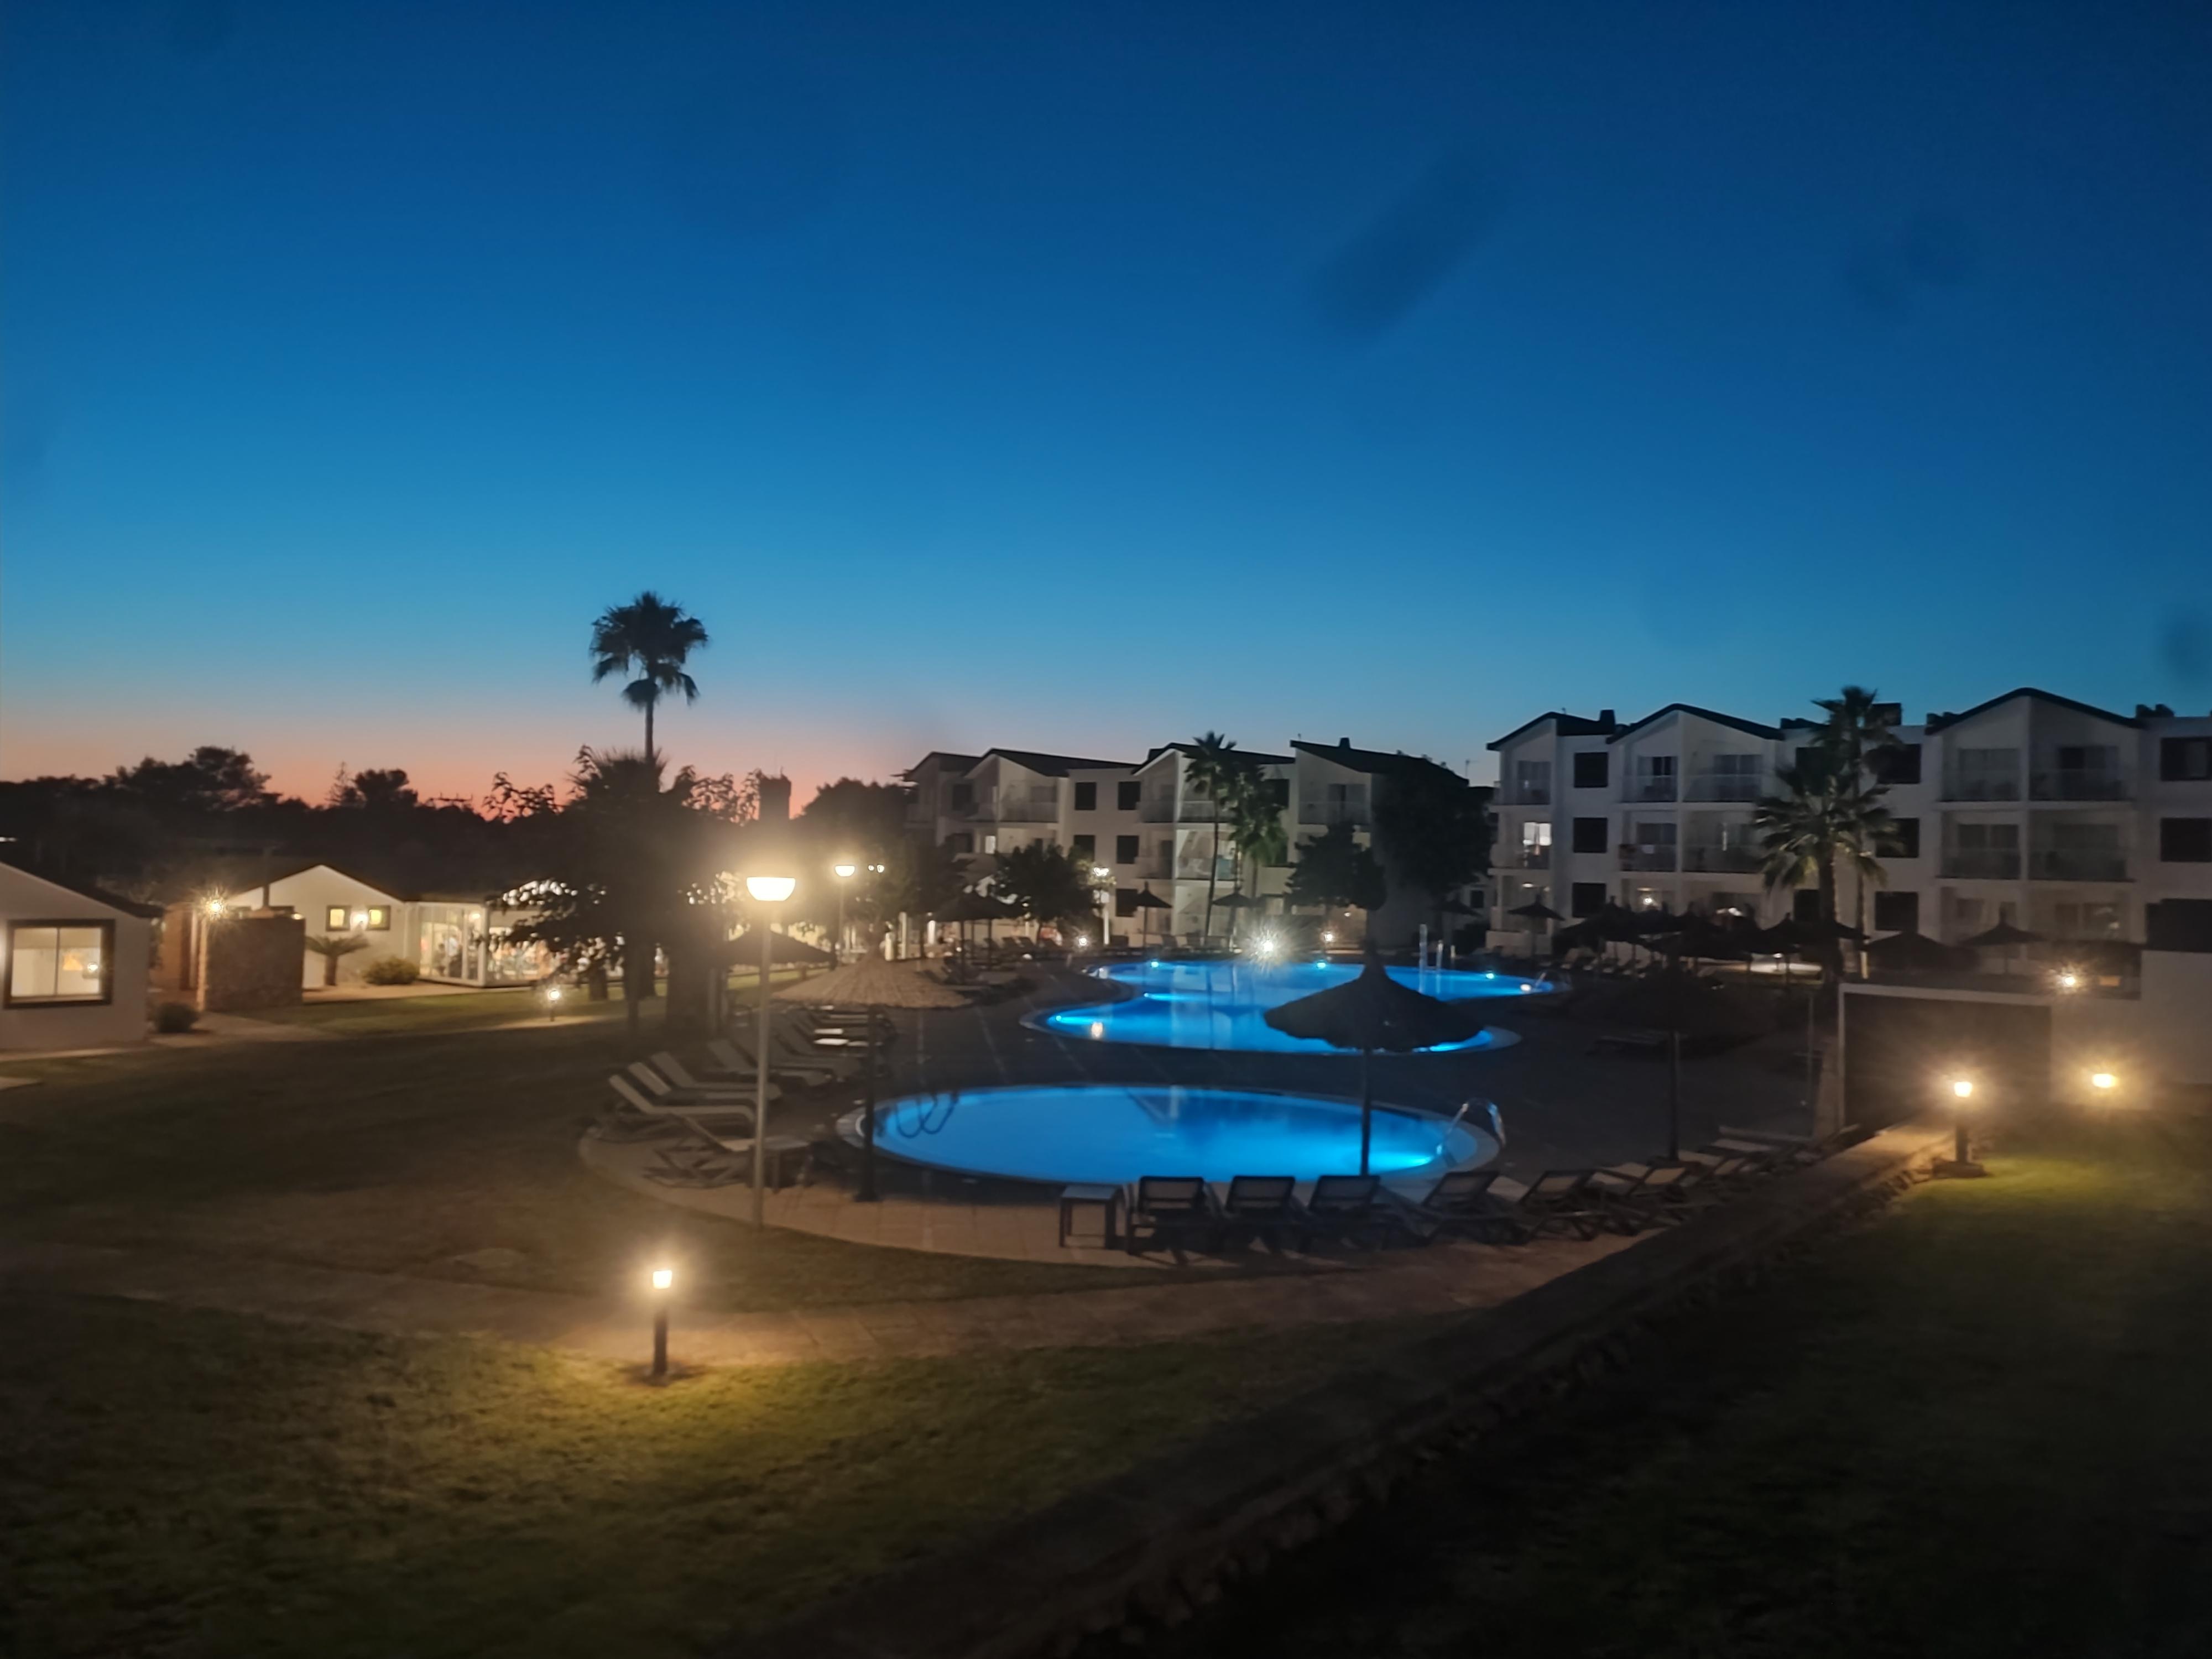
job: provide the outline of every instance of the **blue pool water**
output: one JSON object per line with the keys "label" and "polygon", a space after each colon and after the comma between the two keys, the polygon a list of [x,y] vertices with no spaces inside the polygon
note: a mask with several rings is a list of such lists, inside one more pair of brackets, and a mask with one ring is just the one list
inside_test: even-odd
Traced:
{"label": "blue pool water", "polygon": [[[1140,992],[1133,1000],[1066,1008],[1030,1018],[1030,1024],[1073,1037],[1188,1048],[1334,1053],[1328,1043],[1288,1036],[1265,1024],[1264,1012],[1274,1006],[1351,981],[1361,969],[1345,963],[1210,961],[1113,963],[1093,970],[1094,975]],[[1484,998],[1520,1001],[1555,994],[1555,988],[1540,980],[1453,969],[1392,968],[1388,972],[1400,982],[1448,1002]],[[1495,1047],[1511,1037],[1485,1030],[1466,1042],[1423,1052]]]}
{"label": "blue pool water", "polygon": [[[1358,1170],[1359,1115],[1358,1102],[1273,1092],[1148,1085],[1088,1085],[988,1088],[901,1098],[878,1108],[876,1143],[884,1152],[911,1162],[964,1173],[1047,1182],[1126,1183],[1146,1175],[1199,1175],[1219,1182],[1243,1174],[1314,1176]],[[1377,1107],[1373,1113],[1370,1168],[1384,1177],[1426,1176],[1488,1161],[1498,1149],[1486,1128],[1401,1109]],[[856,1115],[846,1127],[857,1138]]]}

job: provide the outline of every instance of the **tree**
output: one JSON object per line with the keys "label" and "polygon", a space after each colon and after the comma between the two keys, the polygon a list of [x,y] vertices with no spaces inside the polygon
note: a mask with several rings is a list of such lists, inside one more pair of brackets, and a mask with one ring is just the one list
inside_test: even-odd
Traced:
{"label": "tree", "polygon": [[1082,921],[1092,913],[1096,902],[1085,869],[1066,849],[1048,842],[1001,852],[992,880],[994,895],[1014,906],[1037,927]]}
{"label": "tree", "polygon": [[1186,779],[1190,787],[1206,797],[1210,804],[1212,822],[1212,848],[1208,872],[1208,885],[1203,935],[1211,939],[1223,821],[1227,801],[1237,787],[1239,774],[1249,769],[1248,759],[1235,753],[1235,741],[1210,730],[1196,739],[1186,763]]}
{"label": "tree", "polygon": [[[1877,798],[1887,790],[1878,776],[1881,761],[1899,746],[1887,708],[1874,690],[1846,684],[1836,698],[1814,700],[1827,717],[1820,738],[1839,776],[1857,789],[1870,790],[1870,798]],[[1857,930],[1863,934],[1867,931],[1867,879],[1855,883]],[[1866,968],[1863,945],[1859,957],[1862,977]],[[1882,879],[1878,864],[1873,879]],[[1877,849],[1870,845],[1865,850],[1869,856]]]}
{"label": "tree", "polygon": [[1382,870],[1371,850],[1358,844],[1349,823],[1337,823],[1322,835],[1303,842],[1289,879],[1288,897],[1292,905],[1358,908],[1372,912],[1386,901],[1388,890]]}
{"label": "tree", "polygon": [[[1841,769],[1837,751],[1825,744],[1814,745],[1797,764],[1778,773],[1784,793],[1759,799],[1751,823],[1765,856],[1764,872],[1769,888],[1817,886],[1821,920],[1836,922],[1839,868],[1847,864],[1865,882],[1881,883],[1886,877],[1875,853],[1890,831],[1890,813],[1878,803],[1881,790],[1865,787]],[[1840,977],[1841,952],[1834,939],[1829,939],[1823,952],[1826,968]]]}
{"label": "tree", "polygon": [[342,767],[337,781],[333,786],[330,803],[332,806],[380,811],[416,807],[420,803],[417,793],[409,786],[408,773],[403,769],[369,769],[348,775]]}
{"label": "tree", "polygon": [[[1229,799],[1224,805],[1232,848],[1236,855],[1235,890],[1243,894],[1247,861],[1255,873],[1253,887],[1256,897],[1258,869],[1268,865],[1280,864],[1287,859],[1288,840],[1281,808],[1275,798],[1273,784],[1255,766],[1241,767],[1233,775]],[[1236,933],[1237,922],[1232,916],[1231,932]]]}
{"label": "tree", "polygon": [[369,941],[357,933],[324,936],[308,935],[304,940],[306,950],[324,958],[324,988],[333,988],[338,983],[339,962],[343,957],[369,948]]}
{"label": "tree", "polygon": [[690,653],[710,644],[704,625],[674,604],[646,589],[627,605],[607,609],[594,623],[589,649],[593,659],[593,682],[634,672],[636,677],[622,690],[625,700],[645,713],[645,757],[655,758],[654,714],[658,702],[668,693],[680,691],[687,702],[696,701],[698,687],[684,668]]}
{"label": "tree", "polygon": [[1478,878],[1488,867],[1492,831],[1483,797],[1448,769],[1423,762],[1388,777],[1375,803],[1376,834],[1383,855],[1405,883],[1429,895],[1439,935],[1443,932],[1442,903],[1454,890]]}
{"label": "tree", "polygon": [[234,811],[268,800],[267,775],[254,768],[246,752],[215,745],[201,745],[185,762],[164,763],[148,757],[136,766],[118,769],[104,781],[107,791],[131,798],[153,809],[199,812]]}

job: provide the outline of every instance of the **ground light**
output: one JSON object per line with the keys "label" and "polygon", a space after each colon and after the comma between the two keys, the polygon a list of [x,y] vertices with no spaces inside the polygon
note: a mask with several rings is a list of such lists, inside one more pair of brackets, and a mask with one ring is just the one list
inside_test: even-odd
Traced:
{"label": "ground light", "polygon": [[672,1289],[674,1273],[672,1267],[659,1267],[653,1269],[649,1276],[653,1297],[653,1356],[650,1376],[656,1381],[664,1381],[667,1374],[667,1348],[670,1293]]}
{"label": "ground light", "polygon": [[549,1023],[552,1023],[556,1018],[558,1006],[562,995],[562,988],[557,984],[549,982],[544,988],[542,995],[545,1005]]}
{"label": "ground light", "polygon": [[1977,1089],[1972,1079],[1961,1076],[1948,1080],[1945,1088],[1951,1099],[1954,1129],[1954,1157],[1942,1172],[1955,1176],[1977,1176],[1984,1172],[1972,1158],[1968,1115],[1972,1109]]}
{"label": "ground light", "polygon": [[[771,934],[765,912],[754,923],[760,939],[759,968],[759,1024],[756,1041],[758,1060],[752,1158],[753,1220],[757,1227],[765,1228],[764,1146],[768,1124],[771,1017],[770,953]],[[757,873],[745,877],[744,884],[749,896],[763,906],[778,905],[789,899],[797,885],[794,877]]]}

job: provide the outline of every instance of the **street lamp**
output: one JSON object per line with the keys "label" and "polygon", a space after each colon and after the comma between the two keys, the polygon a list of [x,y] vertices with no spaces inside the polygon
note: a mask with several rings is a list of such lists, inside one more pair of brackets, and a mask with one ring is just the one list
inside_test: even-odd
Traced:
{"label": "street lamp", "polygon": [[837,963],[839,951],[842,949],[846,941],[846,896],[848,884],[858,870],[858,865],[849,860],[836,863],[831,868],[839,881],[838,899],[837,932],[832,952],[833,967]]}
{"label": "street lamp", "polygon": [[[765,1226],[764,1151],[768,1112],[771,1018],[770,997],[770,933],[765,912],[756,920],[755,929],[760,939],[759,967],[759,1022],[756,1042],[757,1059],[757,1093],[752,1161],[753,1219],[757,1228]],[[797,885],[794,877],[757,873],[745,877],[744,884],[749,897],[763,906],[778,905],[789,899]]]}
{"label": "street lamp", "polygon": [[673,1269],[665,1266],[653,1268],[649,1276],[653,1298],[653,1356],[650,1376],[656,1382],[665,1381],[667,1374],[667,1347],[669,1314],[669,1298],[674,1279]]}

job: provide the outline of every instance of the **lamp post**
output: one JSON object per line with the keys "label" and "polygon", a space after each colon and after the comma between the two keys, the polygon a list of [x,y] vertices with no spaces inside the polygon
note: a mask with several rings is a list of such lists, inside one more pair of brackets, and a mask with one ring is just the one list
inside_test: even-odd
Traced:
{"label": "lamp post", "polygon": [[839,881],[838,894],[837,932],[832,951],[832,965],[836,966],[846,939],[846,897],[849,884],[858,870],[857,864],[846,860],[833,866],[833,871]]}
{"label": "lamp post", "polygon": [[1972,1160],[1967,1115],[1975,1091],[1975,1084],[1971,1079],[1961,1077],[1952,1079],[1948,1085],[1954,1103],[1954,1173],[1978,1173]]}
{"label": "lamp post", "polygon": [[555,1023],[558,1005],[562,997],[562,988],[558,984],[548,981],[543,992],[549,1024]]}
{"label": "lamp post", "polygon": [[669,1315],[669,1297],[673,1283],[673,1269],[659,1266],[650,1272],[650,1282],[653,1296],[653,1356],[650,1376],[656,1382],[665,1381],[667,1374],[667,1348]]}
{"label": "lamp post", "polygon": [[[765,909],[755,924],[760,938],[759,964],[759,1023],[756,1041],[757,1060],[757,1092],[752,1158],[753,1219],[757,1227],[765,1227],[764,1156],[769,1097],[771,1007],[770,1003],[770,935]],[[749,896],[764,907],[788,901],[796,886],[795,878],[780,875],[747,875],[744,883]]]}

